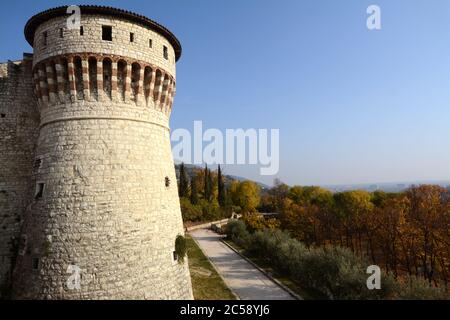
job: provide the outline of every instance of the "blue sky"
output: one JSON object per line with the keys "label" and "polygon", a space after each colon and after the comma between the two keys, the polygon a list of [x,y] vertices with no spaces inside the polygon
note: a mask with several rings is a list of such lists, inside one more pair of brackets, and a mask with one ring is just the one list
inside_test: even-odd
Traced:
{"label": "blue sky", "polygon": [[[177,66],[177,92],[171,122],[172,129],[185,128],[193,130],[193,120],[202,120],[204,128],[280,128],[280,170],[277,177],[289,184],[339,184],[450,179],[450,0],[383,0],[309,1],[289,0],[274,1],[252,0],[183,0],[145,1],[129,0],[125,1],[90,1],[89,4],[110,5],[141,13],[165,25],[177,35],[183,45],[183,54]],[[0,34],[2,42],[0,61],[20,58],[22,53],[32,51],[23,37],[23,27],[29,17],[43,9],[68,3],[61,1],[28,1],[3,2],[0,14]],[[225,172],[251,178],[270,184],[276,176],[260,176],[257,166],[225,166]],[[371,4],[380,5],[382,12],[382,31],[369,31],[366,27],[366,9]]]}

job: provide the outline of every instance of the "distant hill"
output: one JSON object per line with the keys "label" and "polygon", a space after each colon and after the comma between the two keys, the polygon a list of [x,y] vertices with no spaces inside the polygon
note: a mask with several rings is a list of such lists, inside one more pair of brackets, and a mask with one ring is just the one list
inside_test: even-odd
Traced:
{"label": "distant hill", "polygon": [[387,192],[400,192],[405,190],[409,188],[414,185],[421,185],[425,184],[438,185],[445,188],[450,188],[450,180],[433,181],[431,180],[423,180],[425,181],[403,182],[386,183],[372,184],[359,184],[337,185],[327,185],[321,186],[334,192],[339,192],[351,190],[365,190],[371,192],[379,190]]}

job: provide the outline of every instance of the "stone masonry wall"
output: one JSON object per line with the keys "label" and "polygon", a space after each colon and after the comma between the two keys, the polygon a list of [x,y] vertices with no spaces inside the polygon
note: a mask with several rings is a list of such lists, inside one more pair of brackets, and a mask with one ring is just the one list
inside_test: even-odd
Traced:
{"label": "stone masonry wall", "polygon": [[[184,234],[178,199],[176,180],[171,157],[169,130],[165,127],[149,123],[124,120],[92,119],[86,120],[56,122],[42,127],[37,155],[43,157],[42,166],[35,180],[45,182],[44,196],[32,203],[32,214],[27,230],[27,246],[25,254],[19,257],[22,268],[18,271],[21,279],[16,287],[16,297],[25,298],[60,299],[179,299],[192,297],[187,263],[180,264],[172,259],[177,234]],[[68,290],[66,283],[69,276],[67,269],[70,264],[81,268],[81,290]],[[32,258],[39,258],[39,270],[32,270]],[[166,188],[165,177],[172,182]]]}
{"label": "stone masonry wall", "polygon": [[[47,58],[63,54],[85,52],[96,52],[100,54],[110,54],[127,57],[135,60],[139,60],[151,62],[157,66],[168,71],[175,77],[175,52],[169,41],[159,34],[144,26],[121,19],[107,17],[96,15],[86,15],[81,12],[81,25],[83,28],[83,35],[80,35],[80,29],[67,29],[67,17],[54,18],[40,25],[37,29],[35,34],[33,46],[35,50],[34,59],[35,64]],[[102,40],[102,26],[112,26],[112,41]],[[168,48],[168,59],[164,59],[163,52],[164,45]],[[47,32],[47,45],[44,45],[44,32]],[[134,41],[130,43],[130,33],[134,33]],[[63,38],[60,37],[60,29],[63,29]],[[149,45],[149,40],[152,40],[152,46]]]}
{"label": "stone masonry wall", "polygon": [[34,160],[34,148],[37,139],[39,120],[36,104],[32,89],[31,67],[32,59],[27,55],[23,61],[2,63],[0,67],[0,289],[0,298],[6,296],[9,292],[11,268],[15,258],[20,229],[29,196],[32,191],[31,180],[32,169]]}

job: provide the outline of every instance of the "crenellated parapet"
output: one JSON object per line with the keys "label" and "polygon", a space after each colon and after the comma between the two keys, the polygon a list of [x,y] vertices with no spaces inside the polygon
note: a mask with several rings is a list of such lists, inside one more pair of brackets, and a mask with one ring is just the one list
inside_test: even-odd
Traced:
{"label": "crenellated parapet", "polygon": [[71,104],[83,102],[111,102],[126,103],[144,107],[148,107],[160,111],[169,116],[171,112],[176,83],[174,77],[161,68],[144,61],[134,60],[123,56],[89,53],[82,53],[78,54],[68,54],[49,58],[36,64],[33,69],[34,91],[41,109],[60,104]]}

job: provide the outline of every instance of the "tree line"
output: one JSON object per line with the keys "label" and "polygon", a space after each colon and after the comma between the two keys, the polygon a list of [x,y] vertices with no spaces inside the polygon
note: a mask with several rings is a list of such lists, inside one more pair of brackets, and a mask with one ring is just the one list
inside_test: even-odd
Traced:
{"label": "tree line", "polygon": [[179,179],[178,189],[183,219],[186,222],[210,221],[230,216],[232,211],[232,205],[227,199],[224,179],[220,165],[217,172],[213,172],[206,165],[204,169],[194,169],[190,177],[188,177],[184,163],[181,163],[179,170]]}
{"label": "tree line", "polygon": [[[204,169],[195,169],[193,174],[188,178],[183,163],[180,167],[179,182],[180,202],[184,221],[210,221],[232,216],[232,212],[243,213],[243,219],[250,232],[266,229],[280,229],[288,232],[294,238],[311,247],[341,246],[347,248],[357,255],[366,257],[374,264],[378,265],[398,278],[404,275],[423,277],[431,284],[448,286],[450,271],[450,190],[434,185],[414,186],[403,192],[391,193],[380,191],[371,192],[357,190],[334,193],[318,186],[289,186],[277,180],[272,188],[262,192],[259,186],[251,181],[229,181],[224,177],[220,165],[217,171],[211,171],[206,165]],[[277,213],[274,218],[265,218],[257,212],[268,212]]]}
{"label": "tree line", "polygon": [[240,213],[241,211],[246,212],[253,212],[259,204],[260,198],[260,189],[258,185],[251,181],[240,181],[233,179],[228,180],[223,174],[221,166],[219,164],[217,171],[213,171],[206,165],[204,169],[194,168],[189,176],[183,162],[179,167],[178,186],[179,198],[184,221],[187,222],[211,221],[231,216],[232,212]]}
{"label": "tree line", "polygon": [[[404,192],[392,193],[377,191],[371,193],[360,190],[333,193],[320,187],[288,186],[276,180],[275,186],[262,196],[258,210],[263,211],[278,212],[278,224],[266,224],[261,227],[281,228],[308,246],[319,246],[336,245],[348,248],[356,254],[367,256],[373,264],[382,266],[397,278],[405,274],[424,277],[430,284],[437,285],[441,283],[447,288],[449,278],[450,264],[450,243],[449,239],[450,221],[450,193],[447,189],[433,185],[413,186]],[[250,227],[261,220],[248,213],[247,222]]]}

